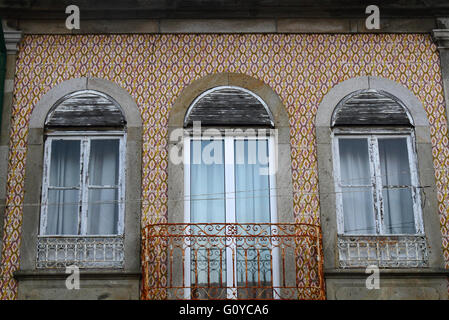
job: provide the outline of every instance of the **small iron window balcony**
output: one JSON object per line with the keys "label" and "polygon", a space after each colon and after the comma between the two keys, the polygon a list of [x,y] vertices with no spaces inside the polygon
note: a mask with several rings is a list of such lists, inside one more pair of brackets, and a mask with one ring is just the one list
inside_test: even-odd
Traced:
{"label": "small iron window balcony", "polygon": [[39,236],[37,247],[37,268],[65,268],[66,266],[75,265],[81,268],[124,268],[124,240],[121,234],[116,236]]}
{"label": "small iron window balcony", "polygon": [[413,268],[426,267],[428,262],[428,254],[425,236],[417,235],[399,235],[377,236],[347,236],[339,235],[337,244],[339,256],[340,268],[349,268],[366,267],[370,265],[375,265],[381,268]]}

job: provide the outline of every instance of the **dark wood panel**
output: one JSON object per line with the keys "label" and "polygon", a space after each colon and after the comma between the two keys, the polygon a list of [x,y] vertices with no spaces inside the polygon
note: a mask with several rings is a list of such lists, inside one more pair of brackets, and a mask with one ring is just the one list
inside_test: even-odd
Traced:
{"label": "dark wood panel", "polygon": [[113,101],[104,96],[91,92],[83,92],[78,94],[72,95],[65,99],[52,109],[46,119],[46,127],[50,128],[59,127],[122,127],[125,125],[126,121],[119,106]]}
{"label": "dark wood panel", "polygon": [[272,127],[273,123],[271,114],[257,98],[250,94],[241,90],[233,88],[224,88],[212,92],[201,98],[194,106],[184,121],[184,127],[192,126],[193,121],[201,121],[201,126],[261,126]]}
{"label": "dark wood panel", "polygon": [[409,126],[411,125],[406,108],[399,100],[385,92],[370,89],[358,91],[346,97],[340,101],[334,111],[332,118],[332,126],[342,126],[355,125],[359,126],[372,125],[402,125]]}

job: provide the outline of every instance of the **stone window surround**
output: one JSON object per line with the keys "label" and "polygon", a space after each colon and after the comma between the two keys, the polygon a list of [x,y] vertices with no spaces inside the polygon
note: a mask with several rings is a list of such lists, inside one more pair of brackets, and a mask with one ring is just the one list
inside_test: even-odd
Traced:
{"label": "stone window surround", "polygon": [[[168,126],[168,144],[169,150],[175,146],[182,151],[184,138],[173,142],[169,137],[175,129],[183,128],[184,118],[187,110],[198,96],[210,89],[221,86],[234,86],[248,90],[260,97],[269,108],[273,116],[274,122],[274,127],[277,131],[278,136],[277,147],[278,154],[277,159],[276,188],[282,191],[282,201],[277,200],[277,223],[294,223],[292,173],[290,131],[289,118],[285,107],[277,94],[264,82],[243,74],[233,73],[220,73],[206,76],[187,85],[175,102],[170,112]],[[175,164],[169,160],[168,167],[168,223],[184,223],[184,201],[172,201],[172,199],[183,199],[184,191],[184,164]],[[287,285],[294,285],[296,281],[295,265],[292,257],[289,257],[286,266],[285,276]],[[179,270],[179,275],[175,276],[174,283],[181,283],[182,279],[180,278],[181,270]]]}
{"label": "stone window surround", "polygon": [[[316,130],[320,203],[321,224],[323,235],[324,266],[326,275],[341,271],[338,265],[336,216],[336,200],[334,192],[334,181],[331,132],[331,118],[335,107],[344,97],[353,92],[364,89],[372,89],[383,90],[393,95],[403,102],[412,116],[415,126],[416,146],[417,152],[419,181],[421,185],[431,186],[426,191],[424,207],[422,211],[424,226],[428,247],[428,270],[441,271],[444,267],[442,248],[442,241],[438,210],[429,123],[422,103],[405,87],[391,80],[379,77],[367,76],[361,76],[344,81],[335,86],[325,95],[318,108],[316,119]],[[360,273],[359,269],[345,270],[345,273]],[[411,273],[420,271],[409,269]],[[402,269],[405,273],[408,269]]]}
{"label": "stone window surround", "polygon": [[[185,88],[175,102],[170,112],[168,125],[169,149],[175,145],[181,151],[184,144],[180,141],[171,141],[170,136],[173,131],[183,127],[184,119],[186,112],[196,98],[204,92],[215,87],[222,86],[234,86],[243,88],[252,92],[260,97],[270,109],[274,119],[275,128],[278,132],[278,160],[276,178],[276,186],[279,190],[283,190],[283,201],[277,201],[277,215],[279,223],[287,223],[294,222],[293,207],[293,193],[291,164],[290,131],[288,116],[286,110],[279,97],[268,85],[261,81],[243,74],[233,73],[221,73],[209,75],[193,82]],[[184,223],[184,201],[170,201],[170,199],[176,199],[183,198],[184,190],[184,179],[179,179],[179,177],[184,177],[183,163],[176,165],[169,160],[168,169],[168,223]]]}
{"label": "stone window surround", "polygon": [[[44,125],[47,114],[58,100],[68,94],[83,90],[95,90],[108,95],[118,102],[127,120],[126,133],[126,176],[125,180],[126,188],[125,200],[133,200],[126,202],[125,213],[124,268],[119,270],[104,269],[100,271],[85,271],[97,273],[113,273],[138,275],[140,271],[140,214],[141,208],[140,201],[134,201],[141,198],[141,168],[142,122],[140,112],[136,103],[127,91],[116,84],[107,80],[96,78],[88,78],[84,77],[64,81],[46,93],[35,106],[30,116],[28,142],[27,159],[25,169],[25,190],[24,203],[40,203],[42,182],[44,145]],[[22,239],[20,251],[20,269],[17,273],[18,278],[47,273],[56,274],[62,271],[36,270],[36,251],[37,237],[39,230],[40,206],[24,206],[23,211]]]}

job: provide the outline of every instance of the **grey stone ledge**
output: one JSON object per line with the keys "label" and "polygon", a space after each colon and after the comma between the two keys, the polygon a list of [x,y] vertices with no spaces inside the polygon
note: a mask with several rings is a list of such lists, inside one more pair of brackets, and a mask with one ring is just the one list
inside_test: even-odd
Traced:
{"label": "grey stone ledge", "polygon": [[272,19],[206,19],[202,20],[198,19],[168,19],[159,21],[159,32],[162,33],[276,33],[276,21]]}
{"label": "grey stone ledge", "polygon": [[[410,278],[423,277],[449,277],[449,269],[431,268],[407,268],[395,269],[379,268],[380,277],[384,276],[390,278],[399,277],[403,278],[406,277]],[[366,273],[364,268],[355,268],[351,269],[328,269],[324,270],[324,274],[325,278],[344,278],[353,277],[357,278],[361,277],[365,278],[372,273]]]}
{"label": "grey stone ledge", "polygon": [[322,33],[330,34],[341,33],[430,33],[436,26],[436,20],[432,18],[390,18],[382,19],[380,29],[367,30],[365,26],[365,19],[348,19],[327,17],[327,18],[214,18],[200,19],[196,18],[130,19],[102,19],[96,20],[88,19],[80,21],[80,30],[70,30],[65,27],[65,20],[31,19],[22,19],[18,21],[18,25],[24,34],[156,34],[185,33],[189,34],[206,33],[215,33],[219,34],[228,33]]}
{"label": "grey stone ledge", "polygon": [[434,40],[437,44],[439,49],[449,49],[449,29],[434,29],[432,32],[432,33]]}
{"label": "grey stone ledge", "polygon": [[[100,269],[90,269],[88,270],[84,269],[80,269],[80,277],[84,279],[140,279],[141,275],[141,272],[132,272],[120,270]],[[18,280],[35,279],[65,279],[69,274],[65,273],[65,270],[61,269],[55,269],[51,270],[47,269],[48,270],[19,270],[14,273],[14,278]]]}
{"label": "grey stone ledge", "polygon": [[5,43],[7,54],[16,54],[18,50],[18,44],[22,38],[22,31],[11,28],[5,23],[7,22],[3,20],[2,25],[4,36]]}

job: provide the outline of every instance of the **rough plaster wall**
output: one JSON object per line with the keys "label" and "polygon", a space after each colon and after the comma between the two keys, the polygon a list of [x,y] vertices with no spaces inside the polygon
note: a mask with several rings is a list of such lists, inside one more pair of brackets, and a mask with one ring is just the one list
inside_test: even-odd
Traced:
{"label": "rough plaster wall", "polygon": [[[67,36],[26,36],[20,47],[16,71],[10,153],[9,159],[6,213],[0,289],[2,299],[15,299],[18,287],[11,274],[19,267],[19,254],[23,199],[24,164],[26,153],[29,115],[40,97],[57,84],[68,79],[80,77],[98,77],[113,81],[127,90],[136,101],[141,111],[143,122],[143,173],[142,186],[145,201],[142,208],[142,227],[150,223],[167,221],[167,125],[170,109],[182,89],[193,81],[211,73],[228,72],[243,73],[266,82],[280,96],[290,117],[292,158],[292,171],[295,219],[299,222],[319,222],[319,207],[315,134],[314,122],[317,108],[323,96],[338,83],[353,77],[367,75],[379,76],[399,82],[409,88],[422,102],[429,117],[443,238],[444,254],[449,267],[448,220],[449,199],[448,190],[449,144],[438,53],[430,37],[426,35],[381,34],[377,35],[325,35],[321,34],[299,35],[290,34],[260,35],[109,35]],[[164,264],[160,263],[151,273],[155,282],[165,283]],[[297,275],[299,279],[305,276],[300,269]],[[299,263],[308,264],[307,257]]]}

